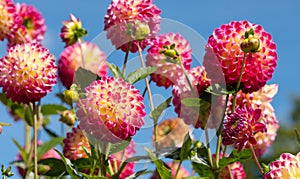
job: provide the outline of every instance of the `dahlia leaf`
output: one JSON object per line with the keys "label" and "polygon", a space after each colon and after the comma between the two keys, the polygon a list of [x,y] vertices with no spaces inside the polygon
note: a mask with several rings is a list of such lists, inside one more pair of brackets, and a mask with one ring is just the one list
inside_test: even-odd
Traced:
{"label": "dahlia leaf", "polygon": [[122,150],[126,149],[126,148],[130,143],[130,139],[129,141],[125,140],[121,140],[123,141],[119,143],[110,143],[110,146],[109,155],[116,153]]}
{"label": "dahlia leaf", "polygon": [[165,109],[169,107],[172,99],[172,97],[169,97],[169,98],[158,106],[152,111],[151,112],[149,116],[151,116],[149,117],[155,121],[158,121],[159,118],[162,113]]}
{"label": "dahlia leaf", "polygon": [[186,98],[182,100],[181,99],[182,104],[183,104],[188,107],[190,107],[195,110],[198,111],[205,111],[209,110],[210,106],[210,104],[206,101],[202,99],[198,98]]}
{"label": "dahlia leaf", "polygon": [[107,61],[107,64],[110,70],[115,78],[120,78],[124,79],[124,77],[121,71],[118,66],[117,66],[112,63],[108,63]]}
{"label": "dahlia leaf", "polygon": [[239,152],[235,149],[230,155],[229,157],[222,157],[219,162],[220,169],[222,169],[222,168],[235,162],[244,160],[249,158],[253,155],[252,154],[250,149],[244,149]]}
{"label": "dahlia leaf", "polygon": [[24,118],[26,122],[29,126],[33,126],[33,113],[32,109],[28,106],[26,106],[25,109]]}
{"label": "dahlia leaf", "polygon": [[28,157],[28,155],[24,148],[14,139],[12,139],[14,143],[17,147],[25,163],[27,161]]}
{"label": "dahlia leaf", "polygon": [[211,168],[207,165],[197,163],[193,162],[192,161],[192,166],[196,173],[198,173],[199,176],[206,178],[214,178],[213,172],[212,172]]}
{"label": "dahlia leaf", "polygon": [[7,98],[5,93],[0,93],[0,100],[6,107],[10,102],[11,104],[11,99],[7,99]]}
{"label": "dahlia leaf", "polygon": [[37,152],[37,156],[38,160],[48,151],[57,145],[61,143],[62,143],[64,138],[62,137],[56,137],[58,138],[53,138],[49,141],[46,142],[39,146]]}
{"label": "dahlia leaf", "polygon": [[235,93],[235,89],[225,89],[227,88],[223,86],[223,87],[219,84],[214,84],[210,86],[204,91],[210,93],[216,96],[227,95],[227,94],[231,94]]}
{"label": "dahlia leaf", "polygon": [[183,146],[182,144],[182,147],[180,153],[180,162],[181,162],[186,159],[190,156],[191,148],[192,144],[192,140],[191,140],[189,132],[185,135]]}
{"label": "dahlia leaf", "polygon": [[68,109],[62,105],[54,104],[46,104],[42,106],[41,111],[43,115],[51,115],[60,114],[58,113],[66,110]]}
{"label": "dahlia leaf", "polygon": [[153,73],[157,68],[158,67],[152,67],[148,66],[150,67],[140,68],[132,72],[130,72],[125,81],[126,81],[131,84],[133,84],[145,78],[149,75]]}
{"label": "dahlia leaf", "polygon": [[76,179],[80,179],[81,177],[80,178],[79,173],[75,168],[74,170],[72,162],[69,159],[64,157],[64,156],[61,152],[56,149],[54,149],[60,156],[62,160],[63,161],[66,168],[67,173],[72,177],[70,178]]}
{"label": "dahlia leaf", "polygon": [[165,178],[167,179],[172,178],[171,175],[171,171],[165,167],[164,162],[156,157],[152,151],[150,149],[146,148],[145,149],[151,159],[155,165],[156,166],[156,170],[157,170],[161,178]]}
{"label": "dahlia leaf", "polygon": [[45,173],[43,175],[51,177],[57,177],[61,176],[68,173],[66,173],[66,168],[64,162],[62,160],[54,158],[46,158],[48,159],[43,159],[38,162],[39,166],[40,164],[49,166],[52,169],[50,170],[49,170]]}
{"label": "dahlia leaf", "polygon": [[97,80],[98,76],[90,71],[80,67],[79,68],[75,73],[76,84],[79,85],[81,89],[83,89],[88,86],[94,81]]}
{"label": "dahlia leaf", "polygon": [[79,171],[87,170],[91,168],[91,159],[89,158],[80,158],[78,159],[72,161],[72,162],[76,167]]}

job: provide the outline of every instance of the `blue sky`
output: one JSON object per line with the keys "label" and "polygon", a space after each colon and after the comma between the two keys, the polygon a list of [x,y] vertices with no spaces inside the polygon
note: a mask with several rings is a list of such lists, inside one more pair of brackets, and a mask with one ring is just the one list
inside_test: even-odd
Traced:
{"label": "blue sky", "polygon": [[[294,0],[282,1],[266,0],[262,1],[256,0],[243,2],[236,0],[202,1],[191,0],[191,1],[174,0],[170,1],[155,1],[155,3],[162,11],[161,17],[178,21],[192,28],[206,40],[213,31],[222,24],[245,19],[253,23],[259,24],[263,26],[265,30],[271,34],[277,46],[278,60],[278,64],[272,79],[268,83],[275,83],[279,84],[279,90],[273,101],[273,103],[278,119],[281,124],[288,124],[288,120],[292,102],[291,94],[299,94],[300,60],[298,55],[300,38],[299,33],[300,25],[299,21],[300,17],[300,1]],[[28,4],[32,4],[41,11],[46,20],[47,30],[43,43],[57,58],[62,51],[64,46],[59,37],[60,30],[62,21],[68,19],[70,13],[81,19],[84,27],[88,30],[88,35],[85,40],[90,41],[103,31],[103,23],[106,10],[110,2],[109,0],[98,1],[94,0],[82,1],[78,0],[66,1],[55,0],[41,1],[28,0],[26,1],[14,1],[17,2],[24,2]],[[13,123],[13,126],[4,128],[3,132],[0,136],[0,162],[6,165],[15,158],[17,151],[11,139],[15,138],[21,143],[23,143],[23,125],[20,123],[14,123],[7,114],[6,110],[1,105],[0,112],[1,116],[0,121],[5,122]],[[5,56],[6,43],[0,42],[0,57]],[[55,101],[54,94],[49,94],[44,101]],[[60,89],[57,85],[54,89],[55,93]],[[119,63],[113,60],[112,63]],[[54,119],[52,123],[57,123]]]}

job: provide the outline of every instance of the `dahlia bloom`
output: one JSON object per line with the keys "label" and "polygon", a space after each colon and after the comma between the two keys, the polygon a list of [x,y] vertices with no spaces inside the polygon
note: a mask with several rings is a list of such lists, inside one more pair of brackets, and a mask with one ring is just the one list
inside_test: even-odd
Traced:
{"label": "dahlia bloom", "polygon": [[112,1],[107,10],[107,13],[104,18],[104,30],[107,31],[107,38],[111,40],[112,44],[118,49],[120,49],[125,52],[127,51],[129,42],[132,41],[131,46],[129,50],[134,53],[138,48],[138,43],[142,50],[148,45],[149,39],[153,38],[159,32],[160,18],[159,14],[162,12],[157,8],[157,6],[153,4],[153,0],[112,0]]}
{"label": "dahlia bloom", "polygon": [[214,30],[213,34],[209,38],[206,47],[206,54],[203,63],[207,71],[210,78],[217,83],[221,81],[220,74],[216,76],[216,69],[221,69],[222,76],[225,80],[227,85],[236,85],[241,71],[244,53],[240,46],[245,38],[245,33],[253,29],[255,37],[259,38],[260,44],[260,49],[258,52],[246,54],[245,67],[242,74],[241,85],[243,92],[250,93],[258,90],[265,85],[267,81],[271,78],[276,66],[277,60],[276,46],[272,39],[271,35],[264,30],[262,26],[253,24],[245,20],[243,21],[233,21],[228,24],[224,24],[220,27]]}
{"label": "dahlia bloom", "polygon": [[189,125],[192,124],[195,128],[199,128],[199,127],[203,128],[206,124],[207,117],[209,116],[209,110],[206,110],[205,114],[201,114],[197,111],[193,109],[182,104],[181,105],[181,100],[185,99],[186,98],[196,98],[200,96],[204,93],[204,91],[210,84],[210,80],[207,78],[205,69],[201,66],[192,69],[188,71],[187,71],[189,79],[193,88],[191,92],[191,90],[185,77],[183,76],[179,79],[177,85],[174,85],[172,90],[173,98],[172,103],[173,103],[175,107],[175,111],[178,115],[178,117],[183,119],[185,123]]}
{"label": "dahlia bloom", "polygon": [[126,82],[122,79],[116,79],[107,76],[99,80],[95,81],[89,86],[85,88],[86,94],[86,98],[81,100],[77,114],[80,124],[81,129],[92,135],[94,137],[99,140],[113,142],[120,142],[120,140],[125,140],[134,135],[135,135],[136,131],[140,129],[144,123],[143,119],[146,114],[144,110],[143,97],[139,94],[139,90],[135,89],[132,85]]}
{"label": "dahlia bloom", "polygon": [[16,13],[16,9],[14,4],[12,0],[1,0],[0,3],[0,40],[2,41],[6,38],[11,38],[15,36],[16,31],[21,24],[21,20]]}
{"label": "dahlia bloom", "polygon": [[[167,88],[176,83],[177,80],[183,75],[183,71],[181,65],[187,70],[190,70],[190,65],[192,61],[192,49],[191,49],[188,41],[184,37],[177,33],[170,33],[164,34],[158,36],[153,40],[149,49],[148,48],[148,53],[146,57],[146,66],[154,66],[158,67],[156,71],[150,75],[152,80],[156,83],[157,86],[163,86]],[[171,60],[175,63],[168,62],[165,60]],[[172,44],[175,47],[172,50]],[[177,51],[178,55],[175,55]],[[174,56],[177,59],[173,59]]]}
{"label": "dahlia bloom", "polygon": [[270,164],[270,170],[264,177],[264,179],[290,179],[288,178],[299,179],[300,177],[300,151],[298,154],[294,155],[293,155],[289,153],[285,153],[281,154],[280,158]]}
{"label": "dahlia bloom", "polygon": [[23,103],[27,104],[31,102],[35,102],[38,101],[48,93],[52,91],[52,86],[56,85],[56,74],[57,68],[55,62],[54,56],[50,54],[48,49],[44,48],[41,44],[33,43],[26,43],[14,46],[8,49],[7,55],[0,60],[0,85],[3,89],[3,91],[7,96],[7,97],[12,99],[13,102]]}
{"label": "dahlia bloom", "polygon": [[[175,175],[176,175],[176,171],[178,167],[178,163],[172,162],[170,162],[166,164],[168,166],[165,166],[171,170],[172,179],[174,179]],[[178,179],[182,179],[182,178],[190,176],[190,175],[187,169],[186,169],[182,166],[181,165],[178,173],[177,178]],[[161,178],[158,174],[156,170],[151,177],[150,179],[161,179]]]}
{"label": "dahlia bloom", "polygon": [[[111,165],[112,169],[116,174],[124,161],[129,158],[133,156],[134,153],[135,155],[135,144],[133,140],[131,140],[129,145],[127,146],[125,150],[120,151],[109,156],[109,164]],[[128,162],[125,167],[122,171],[119,177],[120,179],[124,179],[134,173],[134,169],[135,163],[133,162]],[[107,175],[108,178],[111,178],[109,177],[111,176]]]}
{"label": "dahlia bloom", "polygon": [[21,25],[18,29],[16,34],[13,38],[9,38],[8,40],[9,42],[8,46],[13,46],[16,44],[18,44],[26,42],[39,42],[43,40],[46,29],[45,20],[42,16],[42,15],[34,6],[23,3],[24,4],[17,3],[16,6],[16,12],[22,21]]}
{"label": "dahlia bloom", "polygon": [[83,147],[87,149],[87,151],[90,151],[90,146],[88,140],[83,133],[79,126],[75,127],[73,127],[71,132],[66,133],[66,137],[63,141],[64,144],[63,151],[64,156],[70,159],[71,160],[75,160],[81,158],[88,158],[88,156],[84,150]]}
{"label": "dahlia bloom", "polygon": [[[158,125],[157,130],[157,141],[158,148],[181,147],[184,141],[185,134],[189,132],[190,130],[188,126],[179,118],[175,118],[173,119],[169,119],[165,120]],[[154,135],[153,137],[153,141],[154,139]]]}
{"label": "dahlia bloom", "polygon": [[[276,117],[273,106],[271,104],[272,99],[276,94],[278,90],[278,86],[277,84],[273,84],[271,85],[266,85],[256,92],[246,94],[241,91],[240,90],[237,94],[237,98],[236,105],[239,107],[244,107],[242,106],[251,107],[254,109],[261,109],[262,113],[258,121],[263,123],[266,125],[267,131],[268,132],[260,133],[256,133],[253,137],[257,140],[257,144],[254,146],[257,156],[262,156],[275,140],[279,126]],[[230,98],[228,108],[228,112],[231,108],[231,99]]]}
{"label": "dahlia bloom", "polygon": [[242,108],[236,108],[235,112],[226,115],[224,123],[224,127],[222,132],[223,142],[224,145],[234,145],[234,147],[240,151],[245,147],[248,147],[248,144],[252,145],[256,145],[257,143],[256,139],[255,139],[254,135],[259,132],[266,132],[266,125],[258,121],[261,115],[261,110],[259,109],[255,109],[255,110],[250,107],[248,108],[244,107]]}
{"label": "dahlia bloom", "polygon": [[[63,52],[60,55],[58,63],[58,74],[61,81],[64,86],[68,89],[69,89],[75,79],[74,75],[76,70],[80,67],[87,69],[96,74],[100,77],[106,76],[107,75],[108,67],[106,63],[106,57],[105,53],[100,50],[98,46],[92,43],[88,42],[81,43],[83,44],[78,43],[69,46],[65,48]],[[82,57],[83,56],[84,63],[83,65]]]}
{"label": "dahlia bloom", "polygon": [[62,41],[66,43],[65,47],[75,44],[79,39],[87,35],[87,31],[83,28],[80,19],[76,18],[73,14],[70,14],[70,20],[67,20],[62,22],[63,26],[61,29],[60,38],[61,36]]}

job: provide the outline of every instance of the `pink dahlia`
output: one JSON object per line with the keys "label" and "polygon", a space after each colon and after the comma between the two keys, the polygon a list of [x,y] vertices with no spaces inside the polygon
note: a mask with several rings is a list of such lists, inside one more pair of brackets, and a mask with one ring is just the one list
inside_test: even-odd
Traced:
{"label": "pink dahlia", "polygon": [[[261,115],[258,121],[264,123],[267,129],[267,132],[261,133],[256,133],[254,136],[257,141],[257,143],[254,147],[255,151],[258,156],[262,156],[275,140],[279,126],[278,123],[273,106],[271,104],[272,99],[276,94],[278,90],[278,85],[274,84],[272,85],[266,85],[257,91],[249,94],[250,93],[244,93],[240,90],[237,94],[237,106],[240,107],[246,106],[247,107],[251,107],[254,109],[261,109],[262,114]],[[231,102],[229,102],[229,109],[231,109]],[[232,100],[231,98],[230,101]]]}
{"label": "pink dahlia", "polygon": [[86,98],[81,100],[77,114],[78,120],[79,118],[81,128],[94,137],[99,140],[113,142],[118,142],[123,139],[123,141],[134,135],[141,127],[144,123],[143,119],[146,114],[144,110],[143,97],[140,95],[139,90],[135,89],[132,85],[126,82],[122,79],[116,79],[107,76],[99,80],[95,81],[89,86],[85,88],[86,94]]}
{"label": "pink dahlia", "polygon": [[[172,177],[172,179],[174,179],[175,175],[176,175],[176,171],[178,167],[178,163],[172,162],[168,163],[166,165],[167,169],[168,167],[171,171]],[[190,175],[187,169],[186,169],[182,166],[181,165],[178,173],[177,178],[178,179],[180,179],[190,176]],[[161,179],[161,178],[158,174],[156,170],[151,177],[150,179]]]}
{"label": "pink dahlia", "polygon": [[39,42],[43,40],[46,29],[45,20],[42,15],[34,6],[23,3],[24,4],[17,3],[16,6],[16,11],[17,15],[21,18],[22,22],[22,24],[18,29],[16,34],[13,38],[9,38],[8,40],[9,42],[9,46],[13,46],[13,45],[22,43],[27,42]]}
{"label": "pink dahlia", "polygon": [[73,127],[71,132],[66,133],[66,137],[63,141],[64,144],[63,151],[64,156],[70,159],[70,160],[74,160],[82,158],[88,158],[88,156],[84,150],[85,147],[87,151],[90,151],[90,146],[88,140],[83,133],[79,126],[75,127]]}
{"label": "pink dahlia", "polygon": [[[120,151],[109,156],[109,163],[111,166],[113,173],[114,174],[118,172],[123,162],[127,159],[133,156],[134,153],[135,155],[135,144],[133,140],[131,140],[129,145],[127,146],[125,150]],[[119,177],[120,179],[124,179],[134,173],[134,169],[135,163],[133,162],[128,162],[125,167],[122,171]],[[111,176],[107,175],[108,178],[111,178],[109,177]]]}
{"label": "pink dahlia", "polygon": [[48,49],[44,48],[41,44],[33,43],[27,43],[14,46],[8,49],[7,55],[0,60],[0,85],[3,89],[3,92],[6,93],[7,97],[12,99],[13,102],[23,103],[27,103],[39,101],[43,97],[48,93],[52,91],[52,86],[56,85],[56,74],[57,68],[55,62],[54,56],[50,54]]}
{"label": "pink dahlia", "polygon": [[[147,66],[154,66],[158,67],[156,71],[151,75],[151,79],[156,82],[157,86],[163,86],[167,88],[176,83],[177,80],[183,75],[183,71],[181,65],[184,69],[188,70],[190,69],[190,65],[192,61],[192,49],[191,49],[188,41],[184,37],[177,33],[170,33],[164,34],[158,36],[153,40],[149,49],[148,48],[148,53],[146,57],[146,62]],[[174,62],[172,63],[165,60],[170,60]]]}
{"label": "pink dahlia", "polygon": [[203,63],[208,73],[209,77],[217,82],[221,81],[216,73],[215,69],[222,68],[221,74],[225,79],[227,85],[236,85],[241,71],[244,53],[240,46],[245,38],[245,32],[249,32],[253,28],[255,38],[256,36],[259,40],[260,48],[257,53],[246,53],[245,67],[242,74],[241,85],[243,92],[250,93],[256,91],[265,85],[267,81],[271,78],[276,66],[277,59],[276,46],[272,39],[271,35],[264,30],[260,25],[253,24],[245,20],[243,21],[233,21],[228,24],[224,24],[220,27],[214,30],[213,34],[209,38],[206,47],[206,53]]}
{"label": "pink dahlia", "polygon": [[175,111],[178,115],[178,117],[183,119],[185,123],[189,125],[191,124],[196,128],[200,128],[198,127],[204,128],[205,124],[206,126],[206,121],[209,114],[209,110],[204,110],[207,111],[203,114],[191,108],[186,106],[181,103],[182,100],[188,98],[196,98],[201,97],[202,94],[204,94],[204,90],[210,85],[210,81],[207,77],[204,67],[200,66],[197,67],[192,69],[188,71],[187,70],[189,80],[190,80],[193,89],[191,91],[191,89],[185,77],[183,76],[179,79],[177,85],[174,85],[172,91],[173,97],[173,101],[172,101],[175,107]]}
{"label": "pink dahlia", "polygon": [[300,151],[297,155],[293,155],[289,153],[285,153],[281,154],[280,158],[270,164],[270,170],[264,177],[264,179],[299,179],[300,177]]}
{"label": "pink dahlia", "polygon": [[[107,75],[108,67],[106,63],[106,57],[105,53],[100,50],[98,46],[92,43],[88,42],[85,42],[80,45],[80,43],[77,43],[73,45],[67,46],[64,50],[60,55],[58,63],[58,73],[60,80],[61,80],[63,85],[68,89],[69,89],[75,79],[74,72],[80,67],[81,67],[90,71],[96,74],[100,77],[106,76]],[[83,56],[83,61],[82,59]]]}
{"label": "pink dahlia", "polygon": [[157,8],[157,6],[153,4],[153,0],[112,0],[112,1],[107,10],[107,13],[104,18],[104,30],[107,31],[107,38],[111,40],[112,44],[118,49],[120,49],[125,52],[127,51],[129,42],[132,41],[131,46],[129,50],[133,53],[137,51],[137,47],[138,43],[143,50],[148,44],[150,39],[155,37],[159,30],[160,20],[160,16],[158,15],[162,12]]}
{"label": "pink dahlia", "polygon": [[234,147],[240,151],[245,147],[248,147],[248,143],[249,144],[256,146],[257,142],[255,138],[254,135],[259,132],[266,132],[266,125],[258,121],[261,115],[261,109],[257,109],[253,110],[250,106],[249,108],[244,107],[242,108],[236,108],[235,112],[226,115],[224,123],[224,127],[222,132],[223,142],[224,145],[234,145]]}
{"label": "pink dahlia", "polygon": [[21,24],[21,20],[16,13],[16,9],[14,4],[12,0],[0,0],[0,39],[1,41],[5,39],[3,38],[11,38],[15,36],[16,31]]}
{"label": "pink dahlia", "polygon": [[67,20],[62,22],[63,26],[61,29],[61,33],[60,36],[63,42],[65,42],[65,47],[75,44],[79,39],[87,35],[87,31],[83,28],[80,19],[76,18],[73,14],[70,14],[70,20]]}

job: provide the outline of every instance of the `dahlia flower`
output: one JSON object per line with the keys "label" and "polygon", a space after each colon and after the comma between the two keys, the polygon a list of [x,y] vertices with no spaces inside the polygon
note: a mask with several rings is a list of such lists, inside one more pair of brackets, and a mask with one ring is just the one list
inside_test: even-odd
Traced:
{"label": "dahlia flower", "polygon": [[236,85],[241,71],[243,58],[245,53],[240,47],[245,38],[245,33],[251,31],[253,28],[254,36],[259,39],[260,49],[258,52],[250,53],[246,54],[244,69],[242,74],[241,85],[243,92],[250,93],[258,90],[265,85],[267,81],[271,78],[276,66],[277,60],[276,46],[272,39],[271,35],[264,30],[260,25],[253,24],[245,20],[243,21],[233,21],[228,24],[224,24],[220,27],[214,30],[213,34],[209,38],[206,47],[206,53],[203,63],[207,71],[210,78],[217,83],[221,81],[220,75],[216,75],[216,69],[221,69],[222,76],[225,80],[227,85]]}
{"label": "dahlia flower", "polygon": [[[184,37],[177,33],[170,33],[164,34],[158,36],[153,40],[149,49],[148,48],[148,53],[146,57],[146,66],[154,66],[158,67],[156,71],[150,75],[152,80],[156,83],[157,86],[163,86],[167,88],[176,83],[177,80],[184,74],[181,65],[184,69],[188,70],[190,69],[190,65],[192,61],[192,49],[191,49],[188,41]],[[166,60],[170,60],[174,62],[174,63],[166,61]]]}
{"label": "dahlia flower", "polygon": [[[165,120],[158,125],[157,130],[157,141],[158,148],[181,147],[184,141],[185,134],[189,132],[190,131],[188,126],[179,118],[175,118],[173,119],[169,119]],[[153,135],[153,139],[154,141],[154,137]]]}
{"label": "dahlia flower", "polygon": [[23,103],[27,104],[31,102],[35,102],[38,101],[48,93],[52,91],[52,86],[56,85],[56,74],[57,68],[55,62],[54,56],[49,53],[48,49],[44,48],[41,44],[33,43],[26,43],[14,46],[8,49],[7,55],[0,60],[0,85],[3,89],[3,91],[7,96],[7,97],[12,99],[13,102]]}
{"label": "dahlia flower", "polygon": [[5,39],[6,38],[11,38],[15,36],[16,31],[21,24],[21,20],[16,13],[16,9],[14,4],[12,0],[1,0],[0,3],[0,39],[1,41]]}
{"label": "dahlia flower", "polygon": [[178,117],[183,119],[185,123],[189,125],[192,124],[195,128],[199,128],[199,127],[203,128],[206,124],[207,117],[209,116],[209,110],[206,110],[204,114],[200,113],[197,111],[193,109],[182,104],[181,103],[182,100],[186,98],[195,98],[199,97],[203,94],[205,89],[210,85],[210,80],[207,78],[205,69],[201,66],[192,69],[188,71],[187,70],[189,80],[190,80],[193,89],[191,90],[185,77],[183,76],[178,80],[177,85],[174,85],[172,91],[173,97],[173,101],[172,101],[175,107],[175,111],[178,115]]}
{"label": "dahlia flower", "polygon": [[259,132],[266,132],[266,125],[258,121],[261,115],[261,110],[259,109],[255,109],[255,110],[250,107],[248,108],[244,107],[242,108],[236,108],[235,112],[227,114],[225,118],[223,132],[222,130],[223,144],[226,145],[234,145],[234,147],[240,151],[245,147],[248,147],[248,144],[252,145],[256,145],[257,143],[256,139],[255,139],[254,135]]}
{"label": "dahlia flower", "polygon": [[[80,67],[84,68],[96,74],[100,77],[106,76],[107,75],[108,67],[106,63],[106,57],[105,53],[100,50],[98,46],[92,43],[88,42],[85,42],[81,44],[77,43],[73,45],[67,46],[64,50],[60,55],[58,63],[58,74],[61,81],[64,86],[68,89],[69,89],[75,79],[74,72]],[[83,56],[83,61],[82,59]]]}
{"label": "dahlia flower", "polygon": [[294,155],[293,155],[289,153],[285,153],[281,154],[280,158],[270,164],[270,170],[264,177],[264,179],[299,179],[300,177],[300,151],[298,154]]}
{"label": "dahlia flower", "polygon": [[104,30],[107,31],[107,38],[111,40],[112,44],[118,49],[120,49],[125,52],[128,50],[128,43],[132,42],[129,50],[133,53],[137,51],[138,43],[142,50],[148,45],[150,39],[155,37],[159,30],[160,20],[160,16],[158,15],[162,12],[157,8],[157,6],[153,4],[153,0],[112,0],[112,1],[107,10],[107,13],[104,18]]}
{"label": "dahlia flower", "polygon": [[[176,171],[178,167],[178,163],[172,162],[170,162],[166,164],[166,167],[170,169],[171,170],[172,178],[173,179],[174,179],[175,175],[176,175]],[[181,165],[178,173],[177,178],[178,179],[180,179],[190,176],[190,175],[187,169],[186,169],[182,166]],[[161,179],[161,178],[158,174],[156,170],[151,177],[150,179]]]}
{"label": "dahlia flower", "polygon": [[139,90],[135,89],[132,85],[126,82],[122,79],[116,79],[107,76],[99,80],[95,81],[89,86],[85,88],[86,94],[86,99],[81,99],[77,116],[80,122],[81,129],[92,135],[95,139],[111,142],[118,142],[121,140],[125,140],[134,135],[141,127],[144,123],[143,119],[146,114],[144,110],[143,97],[139,94]]}
{"label": "dahlia flower", "polygon": [[73,127],[71,132],[66,133],[66,137],[63,141],[64,144],[63,151],[64,156],[70,159],[71,160],[75,160],[81,158],[88,158],[88,156],[84,150],[85,147],[87,151],[90,151],[90,146],[88,140],[83,133],[79,126],[75,127]]}
{"label": "dahlia flower", "polygon": [[[271,145],[274,141],[276,137],[277,131],[279,127],[274,110],[273,106],[271,104],[272,99],[276,94],[278,90],[278,85],[274,84],[270,85],[266,85],[256,92],[254,92],[250,94],[248,93],[246,94],[241,91],[238,92],[237,95],[236,105],[239,107],[244,107],[242,106],[251,107],[254,109],[261,109],[262,113],[258,121],[263,123],[266,125],[267,131],[268,132],[260,133],[256,133],[253,137],[257,140],[257,144],[254,146],[257,156],[262,156]],[[231,99],[230,98],[228,108],[228,112],[231,108]]]}
{"label": "dahlia flower", "polygon": [[18,29],[16,35],[12,38],[8,38],[8,42],[9,42],[8,46],[13,46],[16,44],[18,44],[26,42],[39,42],[43,40],[46,29],[45,20],[42,16],[42,15],[34,6],[23,3],[24,4],[17,3],[16,6],[16,12],[17,14],[20,18],[22,22],[21,24],[22,24]]}
{"label": "dahlia flower", "polygon": [[67,20],[62,22],[63,26],[61,29],[60,38],[61,36],[62,41],[66,44],[65,47],[75,44],[79,39],[87,35],[87,33],[86,29],[83,28],[80,19],[76,18],[73,14],[70,14],[70,20]]}
{"label": "dahlia flower", "polygon": [[[133,140],[131,140],[129,145],[123,150],[113,154],[109,156],[109,163],[111,166],[114,173],[117,173],[121,166],[124,161],[129,158],[132,157],[135,152],[135,144]],[[133,162],[128,162],[125,167],[122,171],[119,177],[120,179],[124,179],[134,173],[134,169],[135,163]],[[111,176],[107,175],[108,178],[111,178],[109,177]]]}

